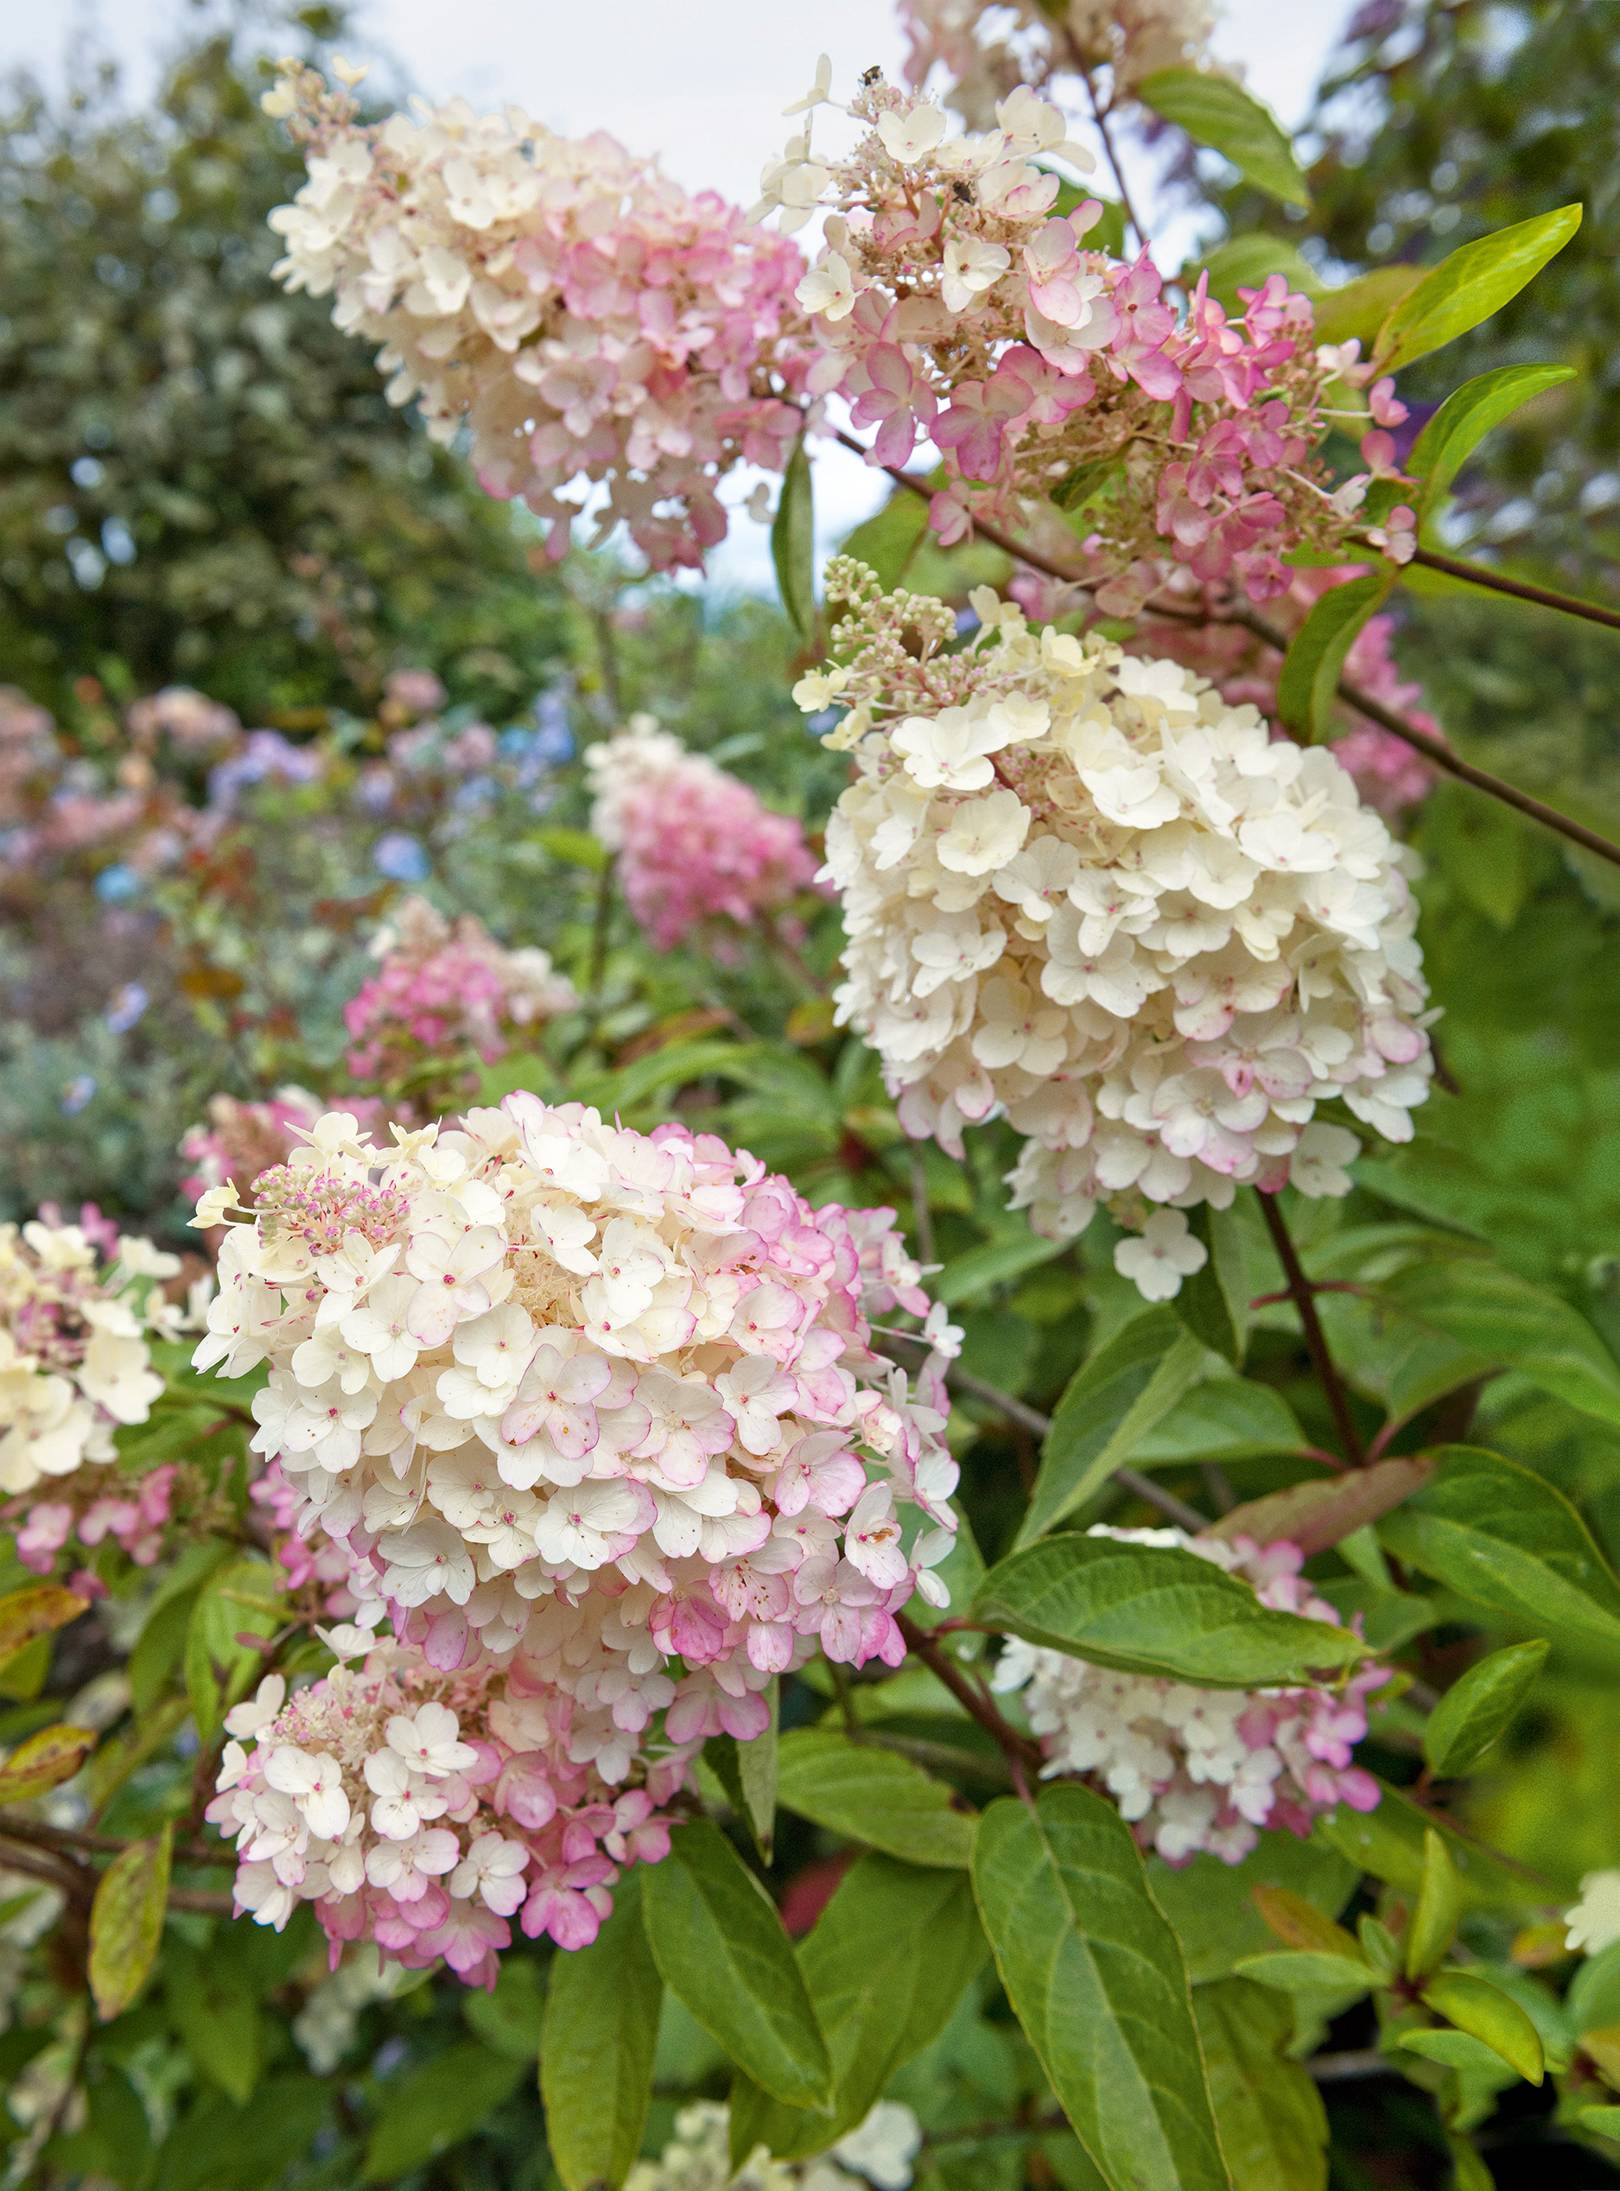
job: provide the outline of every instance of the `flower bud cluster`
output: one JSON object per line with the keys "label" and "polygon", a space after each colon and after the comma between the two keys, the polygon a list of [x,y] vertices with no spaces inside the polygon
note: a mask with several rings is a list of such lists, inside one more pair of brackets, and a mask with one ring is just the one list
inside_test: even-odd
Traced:
{"label": "flower bud cluster", "polygon": [[333,298],[336,325],[377,345],[391,402],[417,401],[433,437],[448,443],[466,424],[481,482],[497,496],[520,496],[548,528],[548,552],[560,558],[591,489],[602,538],[621,521],[652,567],[697,566],[728,529],[716,484],[740,462],[781,471],[797,438],[810,351],[795,331],[800,254],[709,192],[693,196],[602,133],[569,141],[513,108],[480,118],[459,100],[362,126],[354,99],[293,62],[265,103],[305,144],[309,180],[271,219],[287,248],[277,270],[287,287]]}
{"label": "flower bud cluster", "polygon": [[[668,1854],[667,1806],[682,1784],[694,1745],[644,1747],[623,1739],[594,1755],[586,1738],[602,1716],[550,1681],[540,1662],[521,1655],[497,1671],[487,1662],[457,1673],[443,1673],[407,1647],[388,1640],[289,1697],[282,1676],[267,1676],[252,1699],[226,1715],[227,1744],[208,1817],[237,1845],[236,1907],[280,1931],[301,1901],[313,1904],[336,1961],[345,1942],[365,1940],[410,1969],[444,1960],[466,1983],[493,1985],[497,1952],[511,1944],[512,1924],[570,1949],[589,1944],[612,1905],[611,1886],[625,1866]],[[366,1639],[340,1629],[332,1642],[363,1648]]]}
{"label": "flower bud cluster", "polygon": [[1213,11],[1204,0],[901,0],[900,18],[908,40],[906,76],[919,90],[937,68],[945,80],[944,99],[975,128],[989,128],[996,102],[1021,84],[1043,89],[1062,77],[1107,70],[1114,104],[1145,76],[1163,68],[1200,66],[1213,24]]}
{"label": "flower bud cluster", "polygon": [[785,906],[813,882],[817,866],[798,821],[765,807],[752,788],[702,755],[691,752],[647,715],[638,715],[617,735],[587,748],[585,760],[593,792],[591,829],[616,856],[620,881],[632,914],[656,949],[668,951],[707,921],[720,920],[747,926]]}
{"label": "flower bud cluster", "polygon": [[157,1283],[180,1273],[180,1260],[139,1237],[92,1238],[83,1226],[40,1219],[0,1226],[0,1494],[26,1493],[46,1479],[68,1478],[84,1466],[115,1460],[114,1431],[146,1420],[164,1385],[149,1355],[152,1339],[176,1336],[186,1328],[185,1311],[163,1299]]}
{"label": "flower bud cluster", "polygon": [[[545,1652],[557,1684],[605,1705],[627,1741],[660,1713],[680,1743],[723,1729],[742,1740],[764,1729],[768,1680],[819,1647],[847,1663],[904,1656],[894,1616],[917,1588],[942,1601],[932,1568],[951,1547],[956,1468],[940,1439],[945,1415],[937,1356],[916,1382],[873,1349],[872,1314],[930,1311],[888,1212],[814,1208],[752,1158],[670,1124],[648,1137],[605,1123],[595,1111],[520,1096],[376,1149],[345,1114],[326,1116],[286,1166],[257,1180],[255,1209],[227,1231],[199,1365],[237,1376],[267,1361],[269,1385],[254,1397],[255,1447],[300,1489],[300,1526],[347,1542],[357,1597],[381,1600],[401,1632],[449,1670],[484,1653]],[[229,1187],[204,1198],[197,1221],[213,1225],[232,1212]],[[932,1345],[952,1344],[935,1312],[926,1327]],[[908,1545],[904,1512],[921,1517]]]}
{"label": "flower bud cluster", "polygon": [[464,914],[452,924],[423,898],[412,896],[374,937],[371,948],[379,967],[344,1008],[344,1023],[351,1040],[348,1071],[361,1082],[392,1083],[417,1074],[447,1053],[471,1052],[488,1065],[505,1055],[520,1036],[578,1004],[574,988],[540,947],[503,948],[476,917]]}
{"label": "flower bud cluster", "polygon": [[1109,643],[1032,630],[1019,609],[977,590],[978,631],[966,650],[947,652],[955,621],[938,602],[881,593],[870,571],[840,558],[829,572],[830,595],[850,604],[833,640],[844,661],[795,688],[804,707],[848,706],[836,743],[855,746],[857,773],[828,824],[826,870],[842,902],[847,938],[838,1013],[878,1050],[907,1131],[960,1154],[962,1127],[1002,1113],[1026,1142],[1010,1184],[1041,1232],[1079,1233],[1100,1203],[1143,1238],[1121,1242],[1115,1260],[1149,1298],[1169,1298],[1206,1257],[1180,1212],[1203,1202],[1226,1207],[1240,1183],[1317,1195],[1347,1192],[1356,1135],[1317,1114],[1332,1099],[1388,1140],[1406,1140],[1432,1070],[1407,855],[1328,751],[1274,740],[1254,708],[1229,708],[1215,689],[1173,661],[1141,661]]}
{"label": "flower bud cluster", "polygon": [[911,2109],[897,2102],[880,2101],[857,2127],[833,2145],[825,2155],[798,2161],[777,2160],[762,2145],[736,2170],[729,2154],[730,2114],[724,2103],[701,2101],[684,2108],[676,2118],[674,2134],[656,2161],[639,2161],[626,2179],[626,2191],[908,2191],[922,2143],[921,2127]]}
{"label": "flower bud cluster", "polygon": [[[1058,214],[1062,183],[1052,161],[1085,170],[1091,157],[1066,139],[1063,114],[1025,87],[998,101],[993,130],[952,138],[936,102],[880,82],[862,90],[847,110],[862,132],[847,159],[811,153],[808,126],[764,176],[762,210],[778,206],[790,228],[826,207],[825,247],[796,293],[844,369],[841,385],[856,425],[875,428],[872,461],[902,467],[922,440],[941,451],[948,485],[932,501],[931,523],[947,544],[967,536],[976,517],[1042,531],[1072,550],[1074,534],[1050,507],[1086,508],[1093,553],[1108,571],[1101,604],[1111,613],[1132,614],[1178,564],[1206,583],[1235,581],[1257,600],[1286,590],[1288,551],[1342,543],[1366,492],[1367,474],[1336,489],[1316,453],[1327,432],[1326,390],[1362,372],[1352,358],[1317,353],[1310,302],[1274,274],[1231,315],[1199,280],[1179,318],[1147,253],[1125,263],[1086,243],[1103,216],[1095,199]],[[1381,433],[1366,452],[1370,470],[1395,477],[1390,437]],[[1374,415],[1399,409],[1381,394]]]}
{"label": "flower bud cluster", "polygon": [[[1047,1752],[1046,1775],[1085,1774],[1114,1800],[1144,1846],[1177,1864],[1204,1850],[1234,1864],[1254,1848],[1260,1828],[1308,1834],[1317,1815],[1342,1803],[1363,1812],[1377,1805],[1378,1783],[1353,1763],[1353,1747],[1367,1732],[1366,1698],[1389,1677],[1385,1667],[1366,1666],[1338,1690],[1309,1687],[1249,1691],[1214,1689],[1118,1672],[1014,1639],[1004,1645],[992,1682],[997,1691],[1022,1691],[1032,1727]],[[1098,1527],[1089,1534],[1160,1547],[1180,1547],[1251,1582],[1262,1605],[1337,1625],[1339,1615],[1302,1577],[1303,1554],[1292,1543],[1190,1536],[1176,1529],[1118,1530]]]}

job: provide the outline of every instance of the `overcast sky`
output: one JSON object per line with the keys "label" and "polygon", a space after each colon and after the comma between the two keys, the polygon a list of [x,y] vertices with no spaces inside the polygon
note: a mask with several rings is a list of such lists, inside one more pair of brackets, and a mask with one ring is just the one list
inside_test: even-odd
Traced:
{"label": "overcast sky", "polygon": [[[762,163],[780,150],[789,129],[780,110],[808,86],[818,51],[832,55],[835,88],[876,62],[895,74],[902,46],[889,0],[824,0],[802,7],[771,0],[389,0],[361,0],[348,42],[351,59],[395,61],[413,85],[437,99],[459,92],[482,107],[512,101],[568,134],[604,127],[632,149],[658,151],[669,171],[691,187],[712,187],[745,204],[753,199]],[[150,85],[157,56],[180,35],[193,8],[181,0],[0,0],[0,69],[21,63],[58,77],[68,52],[99,43],[127,63],[136,92]],[[1348,9],[1347,0],[1220,0],[1215,50],[1288,125],[1299,122]],[[875,484],[855,460],[831,455],[818,470],[818,513],[829,535],[846,530],[875,500]],[[744,519],[724,553],[723,573],[749,584],[769,575],[762,536]],[[1158,263],[1173,271],[1186,241],[1160,231]]]}

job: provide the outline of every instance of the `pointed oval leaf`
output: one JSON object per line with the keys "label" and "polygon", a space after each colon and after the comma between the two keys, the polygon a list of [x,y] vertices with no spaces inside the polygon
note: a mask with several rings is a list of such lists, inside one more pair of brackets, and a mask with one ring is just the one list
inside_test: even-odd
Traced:
{"label": "pointed oval leaf", "polygon": [[88,1609],[90,1600],[60,1586],[49,1584],[29,1587],[0,1598],[0,1668],[40,1638],[71,1622]]}
{"label": "pointed oval leaf", "polygon": [[1392,572],[1373,572],[1332,588],[1318,599],[1288,645],[1278,685],[1278,709],[1282,722],[1311,741],[1320,738],[1335,704],[1339,678],[1353,642],[1390,593],[1395,582]]}
{"label": "pointed oval leaf", "polygon": [[1378,337],[1377,362],[1386,370],[1394,370],[1445,345],[1493,314],[1516,295],[1575,234],[1583,218],[1581,205],[1572,203],[1461,246],[1433,269],[1393,307]]}
{"label": "pointed oval leaf", "polygon": [[1253,1900],[1269,1931],[1289,1949],[1329,1954],[1353,1961],[1362,1959],[1354,1937],[1314,1904],[1290,1890],[1261,1884],[1252,1890]]}
{"label": "pointed oval leaf", "polygon": [[1504,1991],[1471,1972],[1447,1972],[1432,1979],[1423,1991],[1424,2003],[1458,2029],[1483,2042],[1522,2077],[1536,2086],[1542,2082],[1545,2064],[1541,2038],[1526,2011]]}
{"label": "pointed oval leaf", "polygon": [[1288,137],[1272,113],[1232,79],[1206,71],[1174,68],[1151,72],[1136,85],[1137,95],[1158,116],[1183,130],[1197,143],[1219,152],[1259,189],[1289,205],[1309,207],[1309,192]]}
{"label": "pointed oval leaf", "polygon": [[76,1775],[98,1740],[94,1731],[60,1723],[41,1730],[14,1748],[0,1767],[0,1803],[24,1802],[47,1792]]}
{"label": "pointed oval leaf", "polygon": [[1398,1456],[1331,1477],[1313,1479],[1234,1507],[1211,1526],[1209,1533],[1229,1541],[1243,1536],[1263,1545],[1285,1537],[1308,1556],[1336,1545],[1355,1530],[1382,1517],[1415,1493],[1433,1472],[1433,1462],[1423,1456]]}
{"label": "pointed oval leaf", "polygon": [[1238,1975],[1282,1992],[1349,1991],[1368,1992],[1377,1982],[1377,1974],[1362,1955],[1349,1956],[1311,1949],[1307,1950],[1270,1952],[1246,1958],[1235,1966]]}
{"label": "pointed oval leaf", "polygon": [[614,1888],[614,1909],[589,1948],[552,1958],[541,2029],[539,2074],[548,2149],[566,2191],[593,2191],[594,2186],[621,2185],[638,2155],[648,2109],[663,1987],[647,1942],[641,1911],[641,1875],[629,1871]]}
{"label": "pointed oval leaf", "polygon": [[1328,2123],[1323,2100],[1307,2069],[1287,2056],[1293,2036],[1293,2017],[1285,2002],[1239,1978],[1195,1988],[1193,2002],[1223,2152],[1238,2184],[1268,2191],[1326,2191]]}
{"label": "pointed oval leaf", "polygon": [[974,1601],[974,1616],[995,1628],[1117,1670],[1218,1687],[1255,1687],[1306,1682],[1344,1669],[1366,1657],[1366,1644],[1345,1629],[1262,1606],[1250,1584],[1184,1549],[1066,1533],[1015,1552],[991,1569]]}
{"label": "pointed oval leaf", "polygon": [[760,1883],[716,1826],[703,1819],[675,1827],[668,1859],[648,1870],[642,1888],[648,1942],[664,1982],[715,2040],[754,2081],[790,2105],[822,2109],[830,2101],[831,2069],[827,2048],[779,1914]]}
{"label": "pointed oval leaf", "polygon": [[972,1814],[955,1808],[955,1791],[906,1757],[872,1743],[857,1743],[835,1730],[797,1729],[781,1739],[778,1794],[786,1809],[893,1856],[921,1866],[965,1869],[971,1862],[975,1820]]}
{"label": "pointed oval leaf", "polygon": [[151,1973],[160,1942],[168,1891],[173,1831],[170,1824],[157,1836],[131,1843],[112,1860],[98,1882],[91,1908],[88,1977],[98,2014],[103,2022],[111,2021],[133,2002]]}
{"label": "pointed oval leaf", "polygon": [[1184,1963],[1174,1934],[1151,1895],[1135,1838],[1111,1802],[1073,1785],[1043,1788],[1034,1804],[999,1798],[982,1817],[974,1854],[973,1886],[1005,1991],[1085,2151],[1108,2183],[1142,2191],[1232,2191],[1216,2132]]}
{"label": "pointed oval leaf", "polygon": [[1465,1257],[1413,1266],[1380,1290],[1379,1299],[1396,1308],[1402,1316],[1468,1350],[1481,1370],[1509,1366],[1569,1405],[1615,1427],[1620,1427],[1620,1364],[1593,1327],[1569,1302],[1502,1266],[1481,1258]]}
{"label": "pointed oval leaf", "polygon": [[804,438],[801,434],[788,461],[770,534],[771,553],[782,604],[801,639],[808,643],[816,632],[817,615],[814,588],[814,516],[812,475]]}
{"label": "pointed oval leaf", "polygon": [[1444,1694],[1428,1718],[1423,1737],[1425,1759],[1434,1774],[1450,1778],[1468,1771],[1485,1755],[1511,1722],[1545,1663],[1551,1645],[1542,1638],[1493,1652],[1473,1666]]}
{"label": "pointed oval leaf", "polygon": [[1422,1979],[1439,1968],[1455,1939],[1463,1908],[1462,1885],[1442,1837],[1431,1828],[1425,1834],[1422,1880],[1406,1938],[1405,1973],[1409,1979]]}
{"label": "pointed oval leaf", "polygon": [[1451,1446],[1437,1455],[1437,1473],[1420,1492],[1380,1524],[1379,1537],[1399,1558],[1472,1601],[1545,1633],[1570,1634],[1610,1648],[1620,1644],[1620,1585],[1575,1508],[1552,1484],[1519,1464],[1484,1450]]}
{"label": "pointed oval leaf", "polygon": [[1508,365],[1475,377],[1450,393],[1417,437],[1406,468],[1422,485],[1421,507],[1428,509],[1442,496],[1473,451],[1494,428],[1546,390],[1576,377],[1572,365]]}

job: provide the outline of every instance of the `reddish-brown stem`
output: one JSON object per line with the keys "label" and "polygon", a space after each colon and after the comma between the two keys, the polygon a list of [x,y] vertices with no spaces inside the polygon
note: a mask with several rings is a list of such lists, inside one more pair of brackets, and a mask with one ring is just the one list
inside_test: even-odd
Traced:
{"label": "reddish-brown stem", "polygon": [[1346,1392],[1333,1360],[1316,1310],[1313,1285],[1301,1265],[1275,1195],[1256,1190],[1267,1228],[1287,1281],[1288,1292],[1299,1315],[1306,1345],[1333,1418],[1346,1457],[1354,1466],[1363,1466],[1366,1456]]}
{"label": "reddish-brown stem", "polygon": [[1620,631],[1620,610],[1557,590],[1514,578],[1491,567],[1418,546],[1411,559],[1414,564],[1438,571],[1485,590],[1492,591]]}
{"label": "reddish-brown stem", "polygon": [[1009,1723],[984,1691],[973,1682],[928,1633],[903,1613],[896,1618],[908,1650],[924,1663],[967,1713],[994,1741],[1006,1757],[1016,1785],[1027,1794],[1027,1783],[1021,1779],[1028,1768],[1040,1769],[1041,1755],[1037,1745]]}

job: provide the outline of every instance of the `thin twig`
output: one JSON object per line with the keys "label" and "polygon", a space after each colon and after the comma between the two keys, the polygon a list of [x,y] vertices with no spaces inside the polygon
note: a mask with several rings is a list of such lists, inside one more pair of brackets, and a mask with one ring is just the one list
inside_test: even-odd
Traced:
{"label": "thin twig", "polygon": [[1329,2083],[1399,2073],[1395,2064],[1376,2047],[1325,2054],[1303,2064],[1317,2083]]}
{"label": "thin twig", "polygon": [[1620,631],[1620,610],[1551,588],[1516,579],[1490,567],[1419,546],[1410,560],[1418,566],[1431,568],[1485,590],[1496,592]]}
{"label": "thin twig", "polygon": [[[120,1855],[131,1843],[123,1838],[48,1825],[33,1819],[18,1819],[8,1813],[0,1813],[0,1837],[50,1852],[80,1850],[95,1854]],[[221,1844],[186,1842],[174,1847],[175,1861],[188,1864],[218,1864],[234,1866],[238,1860],[235,1852]]]}
{"label": "thin twig", "polygon": [[1038,1771],[1043,1761],[1038,1745],[1011,1725],[983,1689],[977,1686],[928,1633],[903,1613],[895,1616],[908,1650],[921,1660],[1006,1756],[1016,1784],[1030,1768]]}
{"label": "thin twig", "polygon": [[1139,247],[1145,246],[1148,239],[1146,227],[1135,212],[1124,173],[1123,164],[1108,124],[1108,112],[1099,98],[1091,72],[1084,62],[1072,32],[1065,30],[1068,44],[1086,90],[1093,118],[1116,186],[1123,215]]}
{"label": "thin twig", "polygon": [[1355,1466],[1364,1465],[1366,1456],[1345,1389],[1331,1355],[1315,1305],[1313,1285],[1301,1265],[1275,1195],[1256,1190],[1261,1210],[1287,1281],[1288,1289],[1300,1318],[1307,1348],[1334,1420],[1345,1457]]}

